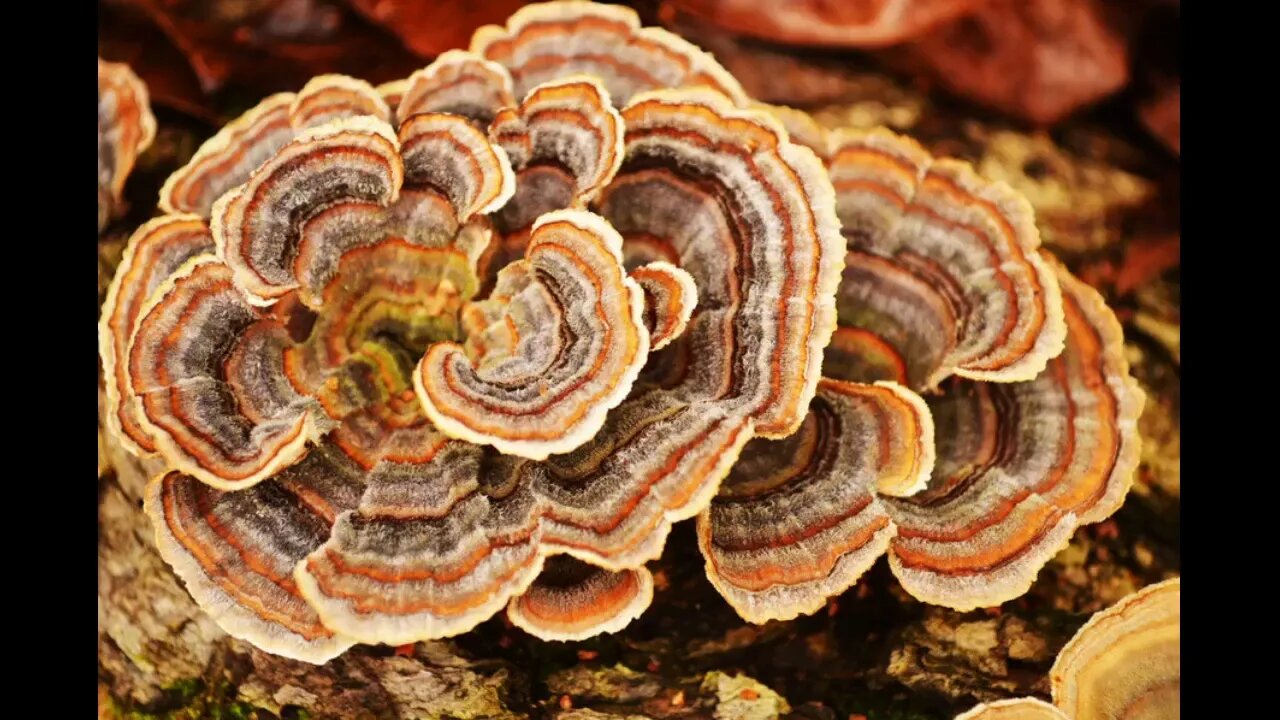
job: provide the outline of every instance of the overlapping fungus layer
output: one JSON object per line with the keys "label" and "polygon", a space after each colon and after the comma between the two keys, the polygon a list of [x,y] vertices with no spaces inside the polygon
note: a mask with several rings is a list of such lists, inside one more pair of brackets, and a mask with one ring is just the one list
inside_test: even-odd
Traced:
{"label": "overlapping fungus layer", "polygon": [[960,609],[995,605],[1025,593],[1041,566],[1066,544],[1076,527],[1107,518],[1119,508],[1133,480],[1138,458],[1137,422],[1145,397],[1128,373],[1120,326],[1100,295],[1059,267],[1068,332],[1065,350],[1036,379],[1022,383],[998,384],[957,380],[929,404],[935,420],[938,458],[933,480],[920,494],[886,502],[899,530],[890,550],[890,565],[908,591],[924,601]]}
{"label": "overlapping fungus layer", "polygon": [[[847,382],[823,381],[867,397],[896,398],[901,420],[884,403],[862,406],[833,402],[829,392],[820,392],[800,433],[780,442],[758,441],[744,451],[743,458],[699,523],[708,576],[743,617],[756,621],[811,612],[849,585],[883,552],[908,593],[928,602],[961,609],[1000,604],[1025,592],[1044,563],[1064,544],[1077,526],[1108,517],[1123,502],[1136,466],[1142,393],[1128,373],[1119,325],[1100,297],[1041,252],[1026,204],[1006,187],[982,182],[964,164],[933,160],[914,143],[886,132],[827,135],[796,111],[782,109],[777,115],[827,156],[849,252],[837,299],[840,323],[826,352],[823,374]],[[899,463],[877,464],[896,452]]]}
{"label": "overlapping fungus layer", "polygon": [[99,331],[112,429],[136,454],[157,454],[173,470],[149,484],[146,501],[163,555],[222,628],[269,651],[320,663],[357,642],[399,644],[462,633],[505,608],[513,623],[545,639],[575,639],[622,628],[650,604],[654,582],[643,564],[660,554],[672,523],[695,516],[710,579],[742,617],[757,622],[811,612],[851,584],[884,552],[910,593],[954,608],[997,603],[1022,591],[1075,525],[1104,518],[1121,502],[1136,460],[1135,420],[1142,403],[1120,352],[1119,327],[1098,296],[1040,254],[1029,208],[1017,195],[888,132],[828,135],[801,113],[756,106],[710,56],[620,7],[558,2],[529,6],[408,78],[379,87],[334,75],[264,101],[210,139],[162,189],[163,216],[135,232],[105,305]]}
{"label": "overlapping fungus layer", "polygon": [[[642,30],[629,11],[555,4],[514,19],[483,55],[454,52],[403,82],[375,89],[340,75],[318,78],[297,94],[271,97],[210,140],[162,190],[167,217],[138,231],[100,329],[122,433],[175,469],[151,483],[146,501],[165,557],[224,628],[271,651],[320,663],[356,642],[397,644],[463,632],[504,607],[518,625],[547,638],[576,638],[622,627],[649,605],[653,581],[642,565],[660,553],[671,523],[700,512],[751,436],[787,436],[802,422],[834,324],[841,251],[830,184],[814,154],[790,143],[774,120],[710,89],[652,90],[668,84],[733,84],[710,58],[663,32]],[[627,67],[600,80],[570,71],[596,70],[589,44],[606,48],[621,37],[631,49],[622,58],[657,79],[640,85]],[[540,34],[587,33],[577,55],[550,56]],[[553,75],[542,85],[513,83],[508,69],[527,62]]]}

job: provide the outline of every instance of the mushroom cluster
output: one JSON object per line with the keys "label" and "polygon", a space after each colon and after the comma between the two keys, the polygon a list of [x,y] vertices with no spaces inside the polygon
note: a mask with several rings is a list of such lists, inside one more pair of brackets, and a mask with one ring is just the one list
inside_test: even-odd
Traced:
{"label": "mushroom cluster", "polygon": [[794,138],[811,146],[827,163],[848,248],[837,298],[839,325],[825,353],[822,383],[801,431],[787,439],[751,442],[697,525],[710,579],[742,616],[756,622],[814,612],[832,595],[848,588],[882,553],[907,592],[923,601],[962,610],[999,604],[1026,593],[1042,565],[1066,545],[1077,526],[1100,521],[1120,507],[1133,479],[1139,455],[1138,419],[1145,399],[1124,358],[1121,326],[1100,296],[1041,249],[1030,205],[1005,184],[984,181],[965,163],[932,157],[914,141],[883,130],[825,132],[804,115],[790,109],[779,113]]}
{"label": "mushroom cluster", "polygon": [[982,704],[958,716],[955,720],[1082,720],[1086,718],[1123,718],[1137,720],[1168,720],[1180,716],[1180,578],[1175,578],[1146,587],[1128,596],[1111,607],[1095,614],[1062,649],[1051,670],[1052,704],[1033,698],[1019,698]]}
{"label": "mushroom cluster", "polygon": [[145,501],[161,553],[221,627],[269,652],[321,663],[356,643],[400,644],[463,633],[504,608],[514,624],[543,639],[575,639],[622,628],[650,604],[654,583],[644,564],[660,555],[672,524],[695,516],[709,578],[741,616],[754,622],[811,612],[849,586],[882,553],[914,596],[954,607],[995,604],[1020,594],[1077,525],[1106,517],[1122,503],[1138,455],[1135,422],[1143,401],[1121,353],[1120,327],[1099,296],[1042,252],[1028,204],[1010,190],[887,132],[827,135],[800,112],[755,104],[711,56],[621,7],[557,1],[527,7],[406,79],[376,88],[347,76],[319,76],[297,93],[273,95],[216,134],[161,189],[162,215],[134,233],[108,295],[99,328],[110,432],[129,450],[169,468],[148,485]]}

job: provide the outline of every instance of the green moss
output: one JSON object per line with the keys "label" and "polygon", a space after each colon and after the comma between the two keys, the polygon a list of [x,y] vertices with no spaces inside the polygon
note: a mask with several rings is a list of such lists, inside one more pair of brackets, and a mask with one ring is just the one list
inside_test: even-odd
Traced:
{"label": "green moss", "polygon": [[[201,678],[188,678],[176,682],[162,689],[163,698],[150,709],[143,709],[131,707],[111,697],[109,701],[112,717],[122,720],[266,720],[275,717],[267,712],[235,698],[233,687],[226,683],[218,683],[210,689]],[[301,713],[298,720],[308,720],[306,713]]]}

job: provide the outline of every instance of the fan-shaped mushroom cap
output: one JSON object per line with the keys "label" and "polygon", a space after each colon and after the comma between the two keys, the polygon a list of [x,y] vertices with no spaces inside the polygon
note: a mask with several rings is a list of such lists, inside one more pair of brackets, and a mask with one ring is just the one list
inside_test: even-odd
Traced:
{"label": "fan-shaped mushroom cap", "polygon": [[138,156],[153,142],[156,132],[156,122],[151,110],[146,86],[126,64],[108,62],[98,58],[98,229],[102,230],[120,202],[125,182],[133,167]]}
{"label": "fan-shaped mushroom cap", "polygon": [[933,427],[926,404],[910,390],[891,383],[864,385],[823,379],[800,431],[783,440],[756,440],[749,444],[709,508],[698,517],[698,533],[709,579],[743,618],[757,623],[815,612],[831,597],[850,587],[885,551],[895,530],[877,494],[910,494],[925,484],[933,466]]}
{"label": "fan-shaped mushroom cap", "polygon": [[1051,671],[1052,690],[1055,704],[1071,718],[1132,718],[1140,720],[1175,719],[1180,716],[1180,578],[1174,578],[1145,588],[1123,599],[1115,605],[1094,615],[1061,651]]}
{"label": "fan-shaped mushroom cap", "polygon": [[206,223],[198,217],[190,215],[171,215],[147,221],[131,236],[107,293],[99,325],[99,351],[106,380],[107,413],[106,420],[109,430],[132,454],[144,456],[155,452],[154,441],[137,416],[139,408],[127,399],[132,397],[127,352],[140,318],[140,312],[148,296],[167,278],[192,257],[213,252],[213,242]]}
{"label": "fan-shaped mushroom cap", "polygon": [[[490,137],[506,150],[514,168],[523,180],[530,166],[554,166],[564,171],[566,184],[565,191],[546,193],[543,187],[537,195],[566,196],[563,207],[580,207],[594,198],[613,177],[623,159],[623,130],[621,118],[613,106],[607,90],[595,79],[584,76],[557,79],[533,88],[517,107],[500,110],[490,127]],[[524,227],[527,223],[513,222],[512,227]],[[534,195],[528,201],[544,200]],[[549,207],[537,214],[560,207]]]}
{"label": "fan-shaped mushroom cap", "polygon": [[[679,385],[687,396],[730,398],[754,419],[757,434],[774,437],[790,435],[799,425],[818,380],[822,354],[834,327],[832,295],[839,280],[840,253],[829,183],[812,151],[787,142],[785,132],[764,112],[735,109],[722,94],[698,88],[655,92],[639,96],[622,112],[626,126],[626,158],[620,171],[597,203],[631,247],[627,262],[639,264],[654,259],[678,260],[697,285],[699,308],[683,338],[668,353],[681,353],[696,345],[699,354]],[[757,364],[742,362],[742,353],[759,353]],[[730,396],[721,396],[722,388],[735,388]]]}
{"label": "fan-shaped mushroom cap", "polygon": [[937,466],[927,489],[909,498],[886,500],[887,508],[899,530],[891,545],[890,564],[906,590],[921,600],[958,609],[995,605],[1025,593],[1043,564],[1065,545],[1077,526],[1102,520],[1119,508],[1133,480],[1140,443],[1136,424],[1145,396],[1129,373],[1120,325],[1099,294],[1058,265],[1057,274],[1063,290],[1067,330],[1066,349],[1033,381],[1004,384],[955,380],[929,402],[936,426]]}
{"label": "fan-shaped mushroom cap", "polygon": [[1037,376],[1048,360],[1061,352],[1064,334],[1061,293],[1054,273],[1036,251],[1041,243],[1029,203],[1005,184],[984,181],[964,162],[934,159],[917,142],[882,129],[859,131],[844,129],[828,133],[800,110],[761,104],[787,128],[794,138],[824,157],[836,192],[838,212],[849,251],[837,301],[841,330],[836,337],[831,374],[853,380],[903,379],[915,389],[933,389],[951,374],[991,382],[1024,381]]}
{"label": "fan-shaped mushroom cap", "polygon": [[159,208],[168,213],[189,213],[209,217],[214,202],[227,191],[246,182],[250,174],[305,129],[318,126],[337,119],[365,115],[387,121],[391,119],[392,111],[382,93],[364,81],[340,75],[324,75],[312,79],[299,93],[279,93],[268,97],[225,126],[199,148],[190,160],[167,179],[160,193]]}
{"label": "fan-shaped mushroom cap", "polygon": [[516,105],[511,77],[503,66],[463,50],[450,50],[441,54],[428,66],[412,74],[405,82],[396,112],[400,122],[415,114],[425,112],[457,114],[469,118],[480,127],[487,127],[501,109]]}
{"label": "fan-shaped mushroom cap", "polygon": [[635,268],[629,273],[631,278],[639,283],[645,298],[645,310],[644,323],[650,334],[650,349],[655,351],[669,344],[684,332],[697,304],[697,292],[696,285],[689,273],[665,261],[655,261]]}
{"label": "fan-shaped mushroom cap", "polygon": [[868,330],[902,355],[912,387],[933,387],[952,373],[975,380],[1007,382],[1036,378],[1048,360],[1061,352],[1065,329],[1057,277],[1037,252],[1039,237],[1028,202],[1006,185],[981,180],[966,163],[934,159],[915,142],[883,130],[865,132],[841,131],[831,135],[829,169],[837,195],[837,209],[850,248],[839,298],[840,325]]}
{"label": "fan-shaped mushroom cap", "polygon": [[329,74],[314,77],[294,96],[289,107],[289,123],[298,129],[318,126],[332,121],[350,117],[369,116],[390,122],[391,110],[379,91],[364,81],[338,74]]}
{"label": "fan-shaped mushroom cap", "polygon": [[[454,635],[468,630],[494,614],[531,583],[542,567],[541,538],[537,501],[526,486],[499,482],[504,464],[519,461],[498,455],[490,467],[478,446],[446,441],[432,452],[407,462],[382,463],[370,474],[367,488],[356,510],[340,515],[328,540],[299,563],[294,574],[301,593],[329,627],[360,642],[398,644]],[[422,432],[439,435],[428,426]]]}
{"label": "fan-shaped mushroom cap", "polygon": [[345,651],[354,641],[331,632],[299,594],[292,577],[294,565],[327,538],[337,514],[356,505],[363,486],[356,471],[340,453],[323,447],[310,453],[306,459],[273,478],[244,490],[224,493],[177,471],[156,477],[148,486],[144,506],[154,522],[158,550],[183,580],[192,596],[227,632],[270,652],[319,664]]}
{"label": "fan-shaped mushroom cap", "polygon": [[1016,698],[985,703],[957,716],[954,720],[1071,720],[1055,706],[1034,698]]}
{"label": "fan-shaped mushroom cap", "polygon": [[[319,274],[312,266],[326,258],[307,245],[336,246],[338,233],[355,234],[349,228],[362,229],[379,221],[385,208],[397,200],[404,173],[397,140],[386,124],[360,118],[314,128],[289,143],[253,173],[248,182],[219,198],[212,210],[212,225],[219,256],[235,274],[237,284],[249,293],[250,301],[264,306],[303,286],[302,279]],[[303,266],[288,262],[292,257],[313,261]],[[313,295],[319,283],[307,283],[307,291]]]}
{"label": "fan-shaped mushroom cap", "polygon": [[192,258],[158,287],[139,314],[128,357],[128,402],[136,404],[139,423],[169,465],[224,491],[251,486],[302,458],[308,442],[318,439],[330,426],[327,416],[315,401],[298,393],[285,380],[282,355],[289,338],[283,326],[274,318],[248,302],[232,280],[231,270],[208,254]]}
{"label": "fan-shaped mushroom cap", "polygon": [[837,195],[837,209],[849,250],[838,298],[840,329],[833,344],[829,375],[860,381],[895,379],[917,389],[933,389],[950,375],[1001,383],[1028,380],[1039,374],[1047,360],[1061,352],[1064,332],[1061,293],[1054,274],[1036,250],[1041,243],[1029,203],[1005,184],[984,181],[967,164],[949,159],[936,160],[914,140],[884,130],[827,132],[806,113],[791,108],[758,104],[779,119],[795,141],[813,149],[826,162]]}
{"label": "fan-shaped mushroom cap", "polygon": [[501,306],[501,310],[481,311],[496,316],[493,323],[513,335],[505,346],[492,347],[475,366],[457,343],[434,344],[419,364],[414,380],[418,396],[430,420],[446,435],[493,446],[504,453],[535,459],[574,449],[597,434],[608,412],[625,398],[648,356],[648,333],[643,324],[644,297],[638,283],[628,277],[622,267],[621,236],[597,215],[568,209],[543,215],[534,225],[525,259],[499,273],[496,291],[504,299],[484,301]]}
{"label": "fan-shaped mushroom cap", "polygon": [[580,72],[599,77],[617,104],[626,104],[639,92],[664,88],[708,86],[730,97],[736,104],[747,105],[747,97],[739,84],[711,55],[662,28],[641,27],[638,16],[631,8],[574,1],[561,1],[527,5],[514,13],[503,27],[492,25],[479,28],[472,37],[470,51],[506,67],[514,80],[516,97],[522,97],[537,84]]}
{"label": "fan-shaped mushroom cap", "polygon": [[507,152],[517,178],[515,196],[493,217],[499,234],[482,259],[480,271],[487,289],[498,271],[523,255],[534,220],[548,212],[566,208],[584,208],[614,176],[623,158],[623,124],[606,91],[595,78],[578,76],[556,79],[532,89],[518,106],[499,110],[489,129],[490,138]]}
{"label": "fan-shaped mushroom cap", "polygon": [[959,716],[955,720],[1067,720],[1100,719],[1176,720],[1180,715],[1180,578],[1175,578],[1146,587],[1129,595],[1111,607],[1095,614],[1061,650],[1050,673],[1054,705],[1030,697],[982,704]]}
{"label": "fan-shaped mushroom cap", "polygon": [[653,578],[645,567],[611,572],[582,562],[567,556],[549,558],[537,580],[522,594],[511,600],[507,612],[513,624],[543,640],[580,640],[600,633],[615,632],[623,628],[647,609],[653,598]]}

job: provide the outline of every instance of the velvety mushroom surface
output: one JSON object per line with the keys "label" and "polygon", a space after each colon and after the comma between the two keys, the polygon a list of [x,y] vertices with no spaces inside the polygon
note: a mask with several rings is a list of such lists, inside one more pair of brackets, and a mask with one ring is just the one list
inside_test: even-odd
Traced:
{"label": "velvety mushroom surface", "polygon": [[1093,616],[1061,651],[1051,671],[1052,690],[1055,704],[1071,717],[1132,718],[1141,719],[1178,718],[1180,710],[1180,577],[1145,587]]}
{"label": "velvety mushroom surface", "polygon": [[157,459],[170,469],[150,482],[145,501],[162,555],[224,630],[271,652],[319,664],[357,643],[401,644],[459,634],[503,610],[514,625],[549,641],[619,630],[649,607],[655,582],[644,564],[660,555],[673,523],[695,517],[708,579],[743,618],[756,623],[810,613],[850,586],[883,554],[912,596],[958,609],[994,605],[1020,595],[1077,526],[1107,518],[1124,500],[1138,459],[1136,420],[1144,402],[1125,362],[1119,325],[1100,297],[1043,252],[1028,203],[1010,189],[887,131],[826,133],[802,113],[754,104],[710,55],[614,6],[559,1],[529,6],[405,79],[377,87],[336,74],[266,99],[221,130],[163,185],[160,217],[136,230],[110,289],[99,327],[110,429],[132,453]]}
{"label": "velvety mushroom surface", "polygon": [[811,612],[851,585],[883,553],[908,593],[926,602],[961,609],[996,605],[1021,595],[1079,525],[1106,519],[1123,503],[1137,465],[1143,394],[1129,373],[1119,324],[1100,296],[1042,251],[1028,204],[1005,185],[985,182],[963,163],[933,159],[914,142],[886,131],[826,133],[803,113],[783,107],[767,109],[827,161],[848,251],[837,299],[839,325],[825,354],[823,385],[800,432],[782,441],[754,441],[698,523],[708,577],[743,617],[757,622]]}
{"label": "velvety mushroom surface", "polygon": [[671,524],[701,511],[752,436],[788,436],[802,423],[836,319],[834,298],[842,257],[832,189],[814,153],[791,143],[774,118],[705,86],[719,66],[666,34],[641,30],[632,16],[579,4],[589,21],[636,40],[635,63],[671,62],[670,49],[681,49],[687,89],[613,91],[609,81],[573,71],[529,87],[512,81],[507,66],[478,53],[450,52],[410,78],[378,88],[341,76],[318,77],[299,92],[269,98],[216,134],[161,191],[166,215],[136,232],[100,324],[100,347],[108,372],[114,431],[173,469],[150,483],[146,501],[165,558],[222,628],[271,652],[320,663],[357,642],[398,644],[464,632],[505,607],[515,624],[548,639],[580,638],[622,627],[649,605],[653,582],[643,564],[660,553]]}
{"label": "velvety mushroom surface", "polygon": [[98,58],[98,229],[100,233],[112,217],[120,214],[124,185],[139,155],[153,142],[156,132],[156,122],[150,106],[147,87],[126,64],[108,62]]}

